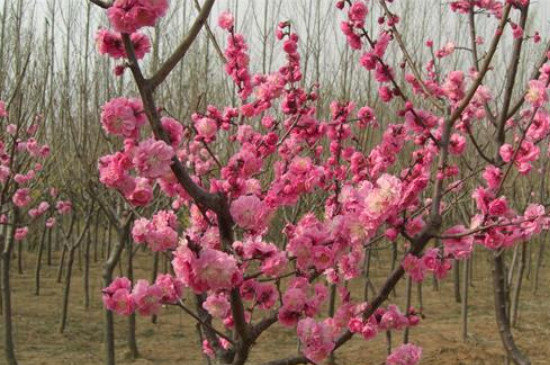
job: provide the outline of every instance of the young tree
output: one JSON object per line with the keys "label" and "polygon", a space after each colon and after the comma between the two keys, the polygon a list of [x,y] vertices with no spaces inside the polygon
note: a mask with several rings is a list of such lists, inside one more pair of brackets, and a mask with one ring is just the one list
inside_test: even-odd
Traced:
{"label": "young tree", "polygon": [[[123,62],[114,69],[116,77],[130,71],[141,98],[116,97],[105,104],[100,112],[103,130],[124,140],[123,149],[99,159],[100,181],[118,191],[133,206],[149,206],[154,185],[173,201],[171,210],[161,210],[134,222],[131,233],[135,244],[145,244],[154,252],[171,252],[174,275],[160,274],[154,283],[117,278],[102,293],[106,308],[120,314],[157,315],[163,303],[179,306],[199,323],[204,336],[203,351],[221,364],[245,364],[255,342],[275,323],[296,330],[302,353],[273,361],[269,365],[319,363],[360,333],[366,340],[418,324],[419,318],[413,307],[401,309],[387,302],[392,289],[407,274],[412,282],[421,282],[429,272],[442,279],[452,267],[453,260],[468,259],[476,243],[494,252],[495,301],[498,327],[507,354],[516,364],[529,364],[528,358],[518,350],[511,335],[505,297],[504,250],[530,239],[550,226],[544,203],[532,197],[520,207],[506,196],[517,181],[536,172],[542,144],[548,142],[550,118],[545,110],[550,69],[546,54],[526,88],[514,95],[514,85],[523,83],[516,75],[525,41],[539,42],[541,37],[524,34],[530,0],[484,1],[451,1],[450,8],[470,20],[472,64],[466,69],[449,68],[446,60],[455,57],[456,45],[450,42],[438,50],[430,39],[425,43],[432,56],[423,69],[416,64],[399,29],[400,18],[390,10],[390,1],[335,1],[336,7],[346,12],[340,27],[351,49],[362,52],[358,61],[378,82],[378,102],[397,106],[398,111],[374,148],[364,151],[357,134],[366,128],[377,128],[378,122],[372,106],[357,107],[350,99],[331,102],[329,120],[318,119],[316,108],[323,86],[304,87],[298,37],[289,21],[278,23],[276,34],[286,61],[276,72],[252,75],[245,36],[236,32],[233,15],[223,11],[217,25],[227,32],[225,73],[234,81],[239,103],[225,107],[209,105],[205,111],[195,112],[188,123],[179,122],[165,110],[154,94],[190,49],[212,9],[215,0],[206,0],[183,42],[148,78],[139,60],[151,50],[151,40],[139,29],[155,25],[168,11],[168,0],[117,0],[113,2],[91,0],[105,9],[112,29],[102,29],[95,35],[99,52]],[[406,250],[400,265],[389,274],[379,291],[368,300],[349,291],[345,282],[361,276],[366,251],[385,242],[395,242]],[[488,79],[498,72],[494,58],[497,48],[510,40],[513,44],[503,96],[489,87]],[[386,364],[417,364],[422,349],[410,343],[396,348],[387,358]],[[477,205],[466,226],[455,218],[457,208],[470,195]],[[486,43],[476,34],[476,15],[486,14],[494,33]],[[386,60],[389,46],[398,48],[405,62],[393,66]],[[366,29],[366,16],[375,8],[380,14],[376,32]],[[183,296],[183,287],[195,294],[196,310],[190,309]],[[296,219],[285,218],[286,207],[296,207]],[[330,301],[329,317],[321,308]],[[329,300],[329,285],[337,295]],[[431,241],[440,243],[432,248],[426,248]],[[216,329],[218,319],[225,330]],[[399,68],[405,78],[397,79]]]}

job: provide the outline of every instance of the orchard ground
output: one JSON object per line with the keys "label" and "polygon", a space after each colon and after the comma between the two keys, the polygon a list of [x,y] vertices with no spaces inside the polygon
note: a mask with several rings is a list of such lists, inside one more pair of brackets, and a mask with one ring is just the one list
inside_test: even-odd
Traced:
{"label": "orchard ground", "polygon": [[[76,259],[71,292],[68,326],[64,334],[58,333],[62,295],[62,285],[56,283],[58,257],[54,257],[54,266],[44,266],[40,298],[34,295],[34,267],[36,256],[27,254],[24,258],[25,270],[22,276],[13,271],[12,282],[16,352],[21,365],[75,365],[102,364],[104,357],[103,339],[104,315],[101,299],[101,262],[93,263],[90,272],[90,280],[92,301],[90,309],[84,310],[82,274]],[[490,266],[487,254],[478,249],[473,268],[474,278],[469,294],[469,338],[466,343],[461,340],[460,304],[454,301],[452,277],[441,282],[439,291],[434,291],[431,277],[423,285],[424,319],[421,325],[411,330],[410,341],[423,347],[422,364],[504,364],[502,345],[495,324]],[[130,361],[126,347],[126,317],[116,316],[116,340],[117,364],[164,364],[204,364],[203,358],[198,349],[195,322],[177,307],[169,307],[162,310],[155,325],[150,318],[137,317],[137,336],[141,359]],[[550,364],[550,288],[547,284],[550,278],[550,267],[545,260],[541,269],[540,284],[537,296],[532,293],[534,269],[523,288],[517,328],[513,331],[519,347],[529,355],[534,365]],[[262,336],[271,337],[269,341],[259,341],[252,351],[249,364],[258,364],[295,353],[298,343],[293,332],[277,324]],[[337,352],[337,365],[377,365],[385,363],[386,336],[381,334],[373,341],[367,342],[359,338],[352,340],[352,344]],[[135,278],[150,278],[152,255],[140,251],[135,258]],[[373,260],[374,275],[370,276],[376,286],[382,282],[390,267]],[[405,281],[401,281],[397,289],[398,296],[391,300],[404,308]],[[351,290],[357,297],[362,290],[359,282],[351,282]],[[402,332],[393,332],[393,344],[400,344],[403,337]],[[417,287],[413,285],[412,304],[417,306]],[[118,268],[114,275],[121,274]]]}

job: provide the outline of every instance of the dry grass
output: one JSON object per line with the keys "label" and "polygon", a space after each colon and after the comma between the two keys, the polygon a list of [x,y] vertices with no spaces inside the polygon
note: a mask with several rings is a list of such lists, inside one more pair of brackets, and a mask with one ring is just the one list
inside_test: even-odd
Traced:
{"label": "dry grass", "polygon": [[[61,285],[55,283],[56,267],[44,267],[41,296],[33,296],[33,274],[34,256],[25,256],[26,270],[24,275],[13,274],[14,319],[16,351],[21,365],[73,364],[77,365],[98,364],[103,363],[103,313],[99,294],[101,286],[100,263],[94,264],[91,271],[92,307],[86,311],[83,307],[82,273],[75,267],[68,326],[64,334],[58,334],[58,329],[61,304]],[[423,347],[424,353],[422,364],[503,364],[504,359],[494,319],[489,266],[482,257],[478,256],[474,276],[474,286],[471,290],[470,322],[469,340],[464,344],[460,338],[460,304],[454,302],[451,280],[444,282],[439,291],[433,291],[429,280],[424,291],[424,306],[425,320],[411,332],[411,341]],[[119,364],[203,364],[192,319],[175,308],[166,308],[162,312],[156,325],[148,318],[138,318],[138,344],[142,358],[133,362],[127,358],[125,335],[126,318],[116,317],[117,359]],[[536,297],[532,294],[531,281],[526,281],[520,308],[519,328],[515,329],[515,336],[521,348],[528,353],[534,364],[548,364],[550,357],[550,287],[546,284],[550,276],[550,268],[545,266],[541,276],[541,286]],[[250,364],[260,364],[267,360],[290,355],[296,351],[295,335],[276,325],[259,340],[251,355]],[[371,343],[356,338],[342,351],[337,354],[338,364],[365,365],[384,363],[385,336],[381,335]],[[136,265],[136,277],[149,277],[151,258],[141,253]],[[378,285],[386,268],[375,264],[373,269],[381,275],[373,277]],[[394,333],[393,338],[396,344],[402,340],[402,333]],[[405,298],[401,295],[393,300],[402,305]],[[359,283],[351,283],[351,287],[359,289]],[[403,282],[397,292],[403,293]]]}

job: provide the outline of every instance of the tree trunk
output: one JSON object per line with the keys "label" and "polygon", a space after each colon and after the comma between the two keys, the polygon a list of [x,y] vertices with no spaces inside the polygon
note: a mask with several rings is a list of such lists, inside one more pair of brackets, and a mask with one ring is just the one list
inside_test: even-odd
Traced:
{"label": "tree trunk", "polygon": [[[412,287],[412,281],[410,276],[407,276],[406,281],[406,298],[405,313],[408,313],[409,309],[411,305]],[[404,331],[403,338],[403,343],[406,344],[409,342],[409,327],[406,327]]]}
{"label": "tree trunk", "polygon": [[510,309],[511,317],[511,326],[516,328],[517,317],[520,298],[520,293],[523,281],[528,252],[527,249],[527,242],[522,242],[521,253],[521,260],[518,267],[518,274],[511,304],[511,311]]}
{"label": "tree trunk", "polygon": [[[4,334],[4,352],[7,363],[7,365],[17,365],[13,340],[12,316],[11,301],[10,272],[10,263],[14,242],[15,228],[13,225],[9,227],[7,236],[2,253],[2,286],[3,316],[4,324],[3,322]],[[18,222],[19,210],[14,208],[14,218],[13,223]]]}
{"label": "tree trunk", "polygon": [[462,340],[465,342],[468,336],[468,295],[469,281],[470,267],[469,269],[471,263],[469,259],[464,260],[463,271],[462,294],[461,312],[462,322]]}
{"label": "tree trunk", "polygon": [[74,260],[74,256],[76,247],[71,247],[69,250],[69,255],[67,263],[67,268],[65,276],[65,284],[63,294],[63,301],[62,306],[61,321],[59,329],[59,332],[62,333],[64,332],[66,325],[68,309],[71,280],[72,271]]}
{"label": "tree trunk", "polygon": [[453,260],[452,267],[453,278],[454,290],[454,294],[456,304],[461,302],[460,287],[460,271],[459,262],[455,260]]}
{"label": "tree trunk", "polygon": [[57,283],[61,283],[63,273],[64,261],[65,261],[66,249],[65,244],[62,249],[61,256],[58,268],[57,277]]}
{"label": "tree trunk", "polygon": [[47,248],[47,265],[50,266],[52,265],[52,235],[53,227],[48,231]]}
{"label": "tree trunk", "polygon": [[[136,337],[136,315],[134,311],[128,318],[128,347],[131,360],[132,359],[137,359],[139,356]],[[128,236],[124,237],[126,246],[127,264],[127,276],[129,280],[133,282],[134,278],[133,271],[133,256],[132,243]]]}
{"label": "tree trunk", "polygon": [[90,257],[90,247],[92,239],[91,232],[88,232],[84,253],[84,271],[83,275],[84,297],[84,305],[85,309],[89,309],[90,305],[90,290],[89,279]]}
{"label": "tree trunk", "polygon": [[48,229],[44,224],[40,242],[38,249],[36,266],[35,271],[35,295],[39,296],[40,288],[40,280],[41,264],[44,247],[46,239],[46,236]]}
{"label": "tree trunk", "polygon": [[[151,283],[154,283],[158,274],[159,260],[159,252],[155,252],[154,254],[153,263],[153,267],[152,274]],[[151,318],[152,323],[155,324],[156,324],[157,320],[157,315],[153,315]]]}
{"label": "tree trunk", "polygon": [[494,257],[493,262],[493,275],[494,295],[496,319],[499,332],[505,350],[510,359],[517,365],[530,365],[530,360],[518,349],[512,336],[506,309],[506,280],[503,256],[503,252],[497,252]]}
{"label": "tree trunk", "polygon": [[545,245],[547,236],[545,233],[541,238],[540,242],[539,251],[536,264],[535,271],[534,286],[533,290],[534,294],[536,294],[538,290],[538,286],[540,274],[540,269],[542,265],[543,257],[544,257]]}
{"label": "tree trunk", "polygon": [[[330,318],[334,317],[335,310],[336,304],[336,285],[331,283],[330,288],[330,297],[329,302],[328,315]],[[336,360],[335,353],[331,352],[329,356],[329,358],[327,362],[329,365],[334,365],[336,364]]]}
{"label": "tree trunk", "polygon": [[[104,287],[108,287],[113,279],[113,273],[117,264],[120,259],[121,253],[124,247],[124,241],[129,232],[130,223],[129,222],[119,229],[119,237],[118,241],[110,252],[109,257],[103,268],[103,281]],[[115,365],[115,355],[114,332],[114,322],[113,313],[105,308],[105,356],[106,354],[105,363],[107,365]]]}

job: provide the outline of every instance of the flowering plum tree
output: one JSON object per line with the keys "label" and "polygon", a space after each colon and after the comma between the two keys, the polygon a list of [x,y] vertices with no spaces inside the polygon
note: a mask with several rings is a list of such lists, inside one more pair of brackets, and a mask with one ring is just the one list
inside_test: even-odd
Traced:
{"label": "flowering plum tree", "polygon": [[[140,97],[119,97],[106,102],[100,114],[104,131],[122,139],[122,149],[99,160],[100,182],[120,192],[133,206],[146,206],[152,202],[154,185],[172,200],[172,210],[163,210],[135,221],[131,232],[134,242],[171,255],[174,274],[160,275],[154,283],[117,278],[103,290],[104,307],[119,314],[157,315],[163,304],[179,306],[199,323],[204,336],[203,352],[224,364],[244,364],[260,335],[275,324],[294,329],[301,343],[301,354],[268,363],[272,365],[320,363],[356,335],[370,341],[382,331],[396,331],[419,324],[419,317],[413,308],[400,308],[387,302],[390,292],[405,275],[420,283],[429,273],[443,279],[451,267],[451,261],[469,258],[475,244],[494,252],[495,298],[498,327],[507,354],[517,365],[530,362],[516,347],[507,320],[502,251],[547,230],[550,224],[543,202],[530,200],[526,206],[516,206],[509,196],[514,180],[534,174],[550,131],[550,117],[546,109],[550,67],[546,54],[524,89],[517,72],[524,43],[541,41],[524,33],[530,1],[450,1],[451,10],[470,21],[472,64],[462,69],[444,69],[442,60],[455,56],[454,42],[436,50],[432,41],[425,42],[432,56],[423,69],[413,60],[398,29],[401,19],[389,9],[392,1],[335,1],[342,14],[341,30],[350,48],[358,52],[358,62],[378,82],[379,102],[398,105],[398,111],[374,148],[365,151],[357,139],[358,132],[380,125],[372,105],[358,105],[348,100],[332,101],[328,119],[317,118],[316,102],[323,89],[304,87],[298,35],[288,21],[278,23],[276,35],[286,60],[275,73],[253,74],[245,36],[236,32],[233,14],[223,11],[217,25],[226,32],[225,71],[234,83],[239,102],[229,106],[209,105],[203,112],[195,112],[189,121],[178,121],[163,111],[162,100],[155,100],[154,93],[187,52],[212,9],[215,0],[207,0],[179,48],[148,78],[138,61],[151,49],[149,38],[138,30],[155,24],[169,9],[168,0],[91,0],[106,9],[112,30],[100,30],[96,37],[99,52],[123,62],[115,68],[115,75],[132,72]],[[383,241],[404,243],[403,263],[390,273],[376,295],[368,301],[348,291],[345,282],[362,276],[366,251]],[[510,34],[513,45],[504,92],[500,97],[484,80],[495,71],[494,54]],[[387,357],[386,364],[417,364],[422,350],[411,343],[397,348]],[[478,209],[465,221],[453,221],[451,213],[462,196],[472,196]],[[495,33],[486,44],[476,33],[475,17],[482,12],[488,16]],[[395,44],[406,60],[396,67],[387,63],[387,49]],[[376,5],[381,13],[375,32],[367,30],[366,16]],[[288,220],[279,213],[287,207],[297,207],[295,220]],[[231,143],[238,148],[224,159],[218,153]],[[196,297],[195,311],[184,300],[186,290]],[[330,301],[335,308],[328,317],[320,310]],[[478,130],[493,129],[480,144]],[[457,162],[465,160],[475,167],[466,170]],[[306,204],[307,196],[322,204]],[[429,242],[438,242],[437,246],[426,249]],[[405,77],[398,79],[398,67]]]}
{"label": "flowering plum tree", "polygon": [[56,215],[67,213],[71,208],[70,201],[58,200],[57,189],[48,187],[47,176],[44,167],[44,162],[50,154],[50,146],[39,142],[39,130],[42,126],[43,120],[41,114],[30,118],[18,112],[12,119],[9,112],[11,101],[18,100],[13,97],[8,104],[0,100],[0,213],[1,237],[4,241],[1,254],[2,274],[2,293],[4,345],[7,364],[12,365],[17,364],[14,351],[11,315],[10,265],[15,243],[19,241],[18,263],[20,273],[22,272],[21,249],[21,242],[27,238],[29,230],[33,223],[40,222],[45,230],[54,227],[56,223]]}

